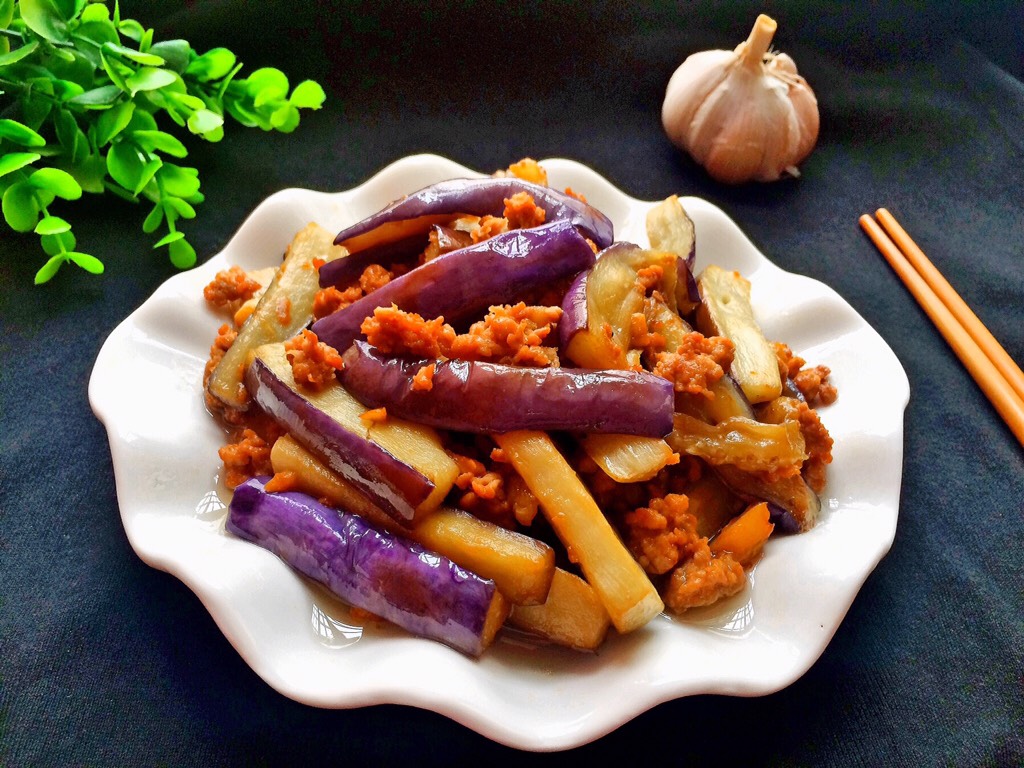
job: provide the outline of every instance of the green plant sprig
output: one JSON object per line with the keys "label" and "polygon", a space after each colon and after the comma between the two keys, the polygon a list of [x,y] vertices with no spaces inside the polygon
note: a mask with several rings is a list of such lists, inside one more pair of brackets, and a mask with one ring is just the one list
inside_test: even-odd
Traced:
{"label": "green plant sprig", "polygon": [[50,280],[68,261],[93,274],[103,273],[103,261],[79,249],[70,224],[50,208],[82,197],[83,193],[112,194],[130,201],[152,204],[142,226],[146,234],[163,233],[152,247],[167,248],[170,261],[179,269],[195,265],[196,253],[177,224],[196,217],[196,206],[203,201],[198,170],[173,162],[189,155],[174,126],[213,143],[222,140],[226,115],[243,126],[290,133],[300,124],[300,109],[319,109],[326,96],[320,85],[309,79],[290,89],[287,75],[272,66],[255,70],[244,79],[238,77],[243,66],[229,49],[220,47],[199,54],[183,39],[154,42],[154,32],[133,19],[122,19],[116,0],[112,12],[105,0],[0,0],[0,189],[3,219],[16,232],[35,232],[48,259],[34,276],[37,284]]}

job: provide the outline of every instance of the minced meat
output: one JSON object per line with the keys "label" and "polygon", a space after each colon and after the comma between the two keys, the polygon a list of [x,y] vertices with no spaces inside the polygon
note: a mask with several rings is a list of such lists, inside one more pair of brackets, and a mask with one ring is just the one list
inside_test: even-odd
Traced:
{"label": "minced meat", "polygon": [[666,351],[657,353],[655,357],[654,373],[672,382],[676,391],[709,397],[714,397],[710,389],[725,373],[724,368],[731,364],[736,349],[728,338],[716,336],[707,337],[697,332],[691,332],[683,337],[683,342],[674,353]]}
{"label": "minced meat", "polygon": [[[494,467],[488,468],[482,461],[456,452],[451,453],[460,471],[453,484],[461,493],[456,494],[455,505],[480,517],[508,529],[515,529],[517,522],[515,504],[517,500],[509,497],[505,476]],[[507,471],[513,471],[505,466]]]}
{"label": "minced meat", "polygon": [[556,366],[558,362],[557,348],[543,344],[554,329],[562,314],[561,308],[556,306],[528,306],[523,301],[513,305],[492,306],[484,320],[472,324],[467,333],[456,336],[450,346],[447,356],[457,359],[487,361],[511,365],[538,367]]}
{"label": "minced meat", "polygon": [[343,366],[342,358],[336,349],[319,340],[316,334],[310,330],[304,329],[284,345],[287,358],[291,365],[294,379],[302,387],[317,391],[321,390],[334,381],[336,371],[341,370]]}
{"label": "minced meat", "polygon": [[341,290],[334,286],[329,286],[318,291],[314,296],[313,315],[315,319],[320,319],[352,304],[359,300],[363,295],[361,288],[357,285]]}
{"label": "minced meat", "polygon": [[788,378],[812,407],[828,405],[834,402],[837,398],[837,388],[828,379],[831,373],[828,367],[821,365],[806,368],[806,361],[793,353],[790,347],[783,343],[777,342],[773,344],[779,363],[780,373],[784,380]]}
{"label": "minced meat", "polygon": [[500,171],[493,175],[501,177],[512,176],[533,183],[543,186],[547,186],[548,182],[548,178],[546,170],[536,161],[531,158],[524,158],[519,161],[510,165],[506,171]]}
{"label": "minced meat", "polygon": [[361,323],[361,330],[370,344],[386,354],[408,354],[429,358],[438,358],[446,356],[456,335],[454,329],[440,317],[428,320],[415,313],[402,310],[393,304],[389,307],[377,307],[372,315]]}
{"label": "minced meat", "polygon": [[706,539],[700,539],[696,550],[692,556],[673,570],[662,592],[662,598],[669,609],[676,612],[691,608],[710,605],[743,589],[746,582],[746,575],[742,566],[728,553],[712,554]]}
{"label": "minced meat", "polygon": [[546,217],[546,211],[535,203],[534,199],[528,192],[518,192],[511,197],[504,199],[504,206],[503,217],[508,223],[508,229],[530,228],[544,224]]}
{"label": "minced meat", "polygon": [[390,282],[398,273],[399,269],[388,269],[379,264],[369,264],[362,272],[359,278],[350,285],[343,288],[332,286],[325,287],[318,291],[314,297],[313,313],[314,319],[319,319],[348,306]]}
{"label": "minced meat", "polygon": [[648,506],[638,508],[624,515],[622,521],[627,544],[636,559],[648,574],[659,575],[667,572],[686,559],[695,551],[699,537],[696,532],[697,519],[688,512],[689,502],[684,494],[669,494],[664,497],[651,500]]}
{"label": "minced meat", "polygon": [[272,474],[273,470],[270,459],[272,445],[250,428],[245,428],[237,441],[223,446],[218,453],[225,466],[224,481],[228,488],[233,489],[256,475]]}
{"label": "minced meat", "polygon": [[228,269],[217,272],[213,280],[204,288],[203,293],[205,300],[215,309],[233,314],[242,304],[256,294],[262,286],[258,281],[251,279],[241,267],[235,265]]}
{"label": "minced meat", "polygon": [[466,333],[460,335],[440,317],[428,320],[415,313],[400,310],[396,306],[376,308],[372,316],[363,321],[361,329],[370,344],[387,354],[408,354],[424,357],[496,362],[502,364],[539,367],[558,365],[557,349],[544,343],[554,330],[561,315],[561,308],[556,306],[530,306],[520,301],[517,305],[492,306],[484,319],[472,325]]}

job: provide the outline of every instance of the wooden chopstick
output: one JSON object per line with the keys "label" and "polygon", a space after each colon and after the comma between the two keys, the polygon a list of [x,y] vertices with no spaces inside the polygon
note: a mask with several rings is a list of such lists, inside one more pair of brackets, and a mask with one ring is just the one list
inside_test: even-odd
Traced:
{"label": "wooden chopstick", "polygon": [[1019,396],[1024,399],[1024,373],[960,296],[891,214],[883,207],[876,211],[875,217],[910,263],[958,320]]}
{"label": "wooden chopstick", "polygon": [[[1024,393],[1019,393],[1011,383],[1021,371],[973,313],[890,214],[884,208],[875,213],[882,222],[890,227],[900,245],[913,255],[906,254],[870,215],[864,214],[858,219],[861,226],[901,279],[946,340],[1018,440],[1024,447]],[[998,366],[988,355],[986,349],[991,349],[994,356],[1001,359],[1002,365]],[[938,287],[934,289],[922,274],[930,274]],[[972,329],[979,334],[980,342],[970,333]],[[916,269],[914,262],[922,266],[922,273]],[[1009,370],[1009,376],[1003,373],[1003,369]],[[1019,379],[1024,385],[1024,374]],[[943,296],[951,303],[945,303]]]}

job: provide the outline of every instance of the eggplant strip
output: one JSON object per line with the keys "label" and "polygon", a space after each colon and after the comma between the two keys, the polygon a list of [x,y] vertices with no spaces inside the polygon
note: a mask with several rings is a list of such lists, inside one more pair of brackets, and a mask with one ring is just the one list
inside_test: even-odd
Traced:
{"label": "eggplant strip", "polygon": [[352,304],[315,322],[311,328],[319,339],[341,351],[346,350],[361,334],[360,325],[378,307],[394,305],[427,318],[444,317],[450,324],[471,317],[493,305],[514,301],[531,289],[574,274],[594,264],[594,254],[588,243],[567,220],[532,228],[508,231],[478,244],[446,253],[393,280]]}

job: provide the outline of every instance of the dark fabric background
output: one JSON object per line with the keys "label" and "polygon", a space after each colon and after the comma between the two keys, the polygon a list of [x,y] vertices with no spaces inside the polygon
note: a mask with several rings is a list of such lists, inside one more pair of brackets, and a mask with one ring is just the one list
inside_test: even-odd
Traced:
{"label": "dark fabric background", "polygon": [[[174,578],[145,566],[131,550],[121,528],[105,431],[89,410],[85,389],[96,354],[108,332],[174,271],[140,231],[144,211],[117,202],[88,200],[67,211],[83,246],[105,257],[108,273],[97,279],[67,268],[46,288],[30,285],[41,260],[36,240],[2,231],[0,255],[0,766],[161,766],[463,764],[508,760],[665,762],[670,764],[1004,766],[1024,763],[1024,679],[1021,558],[1024,451],[857,225],[857,216],[884,205],[892,210],[1018,362],[1024,359],[1024,84],[1023,16],[1019,2],[766,2],[489,4],[469,2],[125,2],[121,11],[156,28],[159,37],[186,37],[199,49],[226,44],[252,69],[267,64],[325,84],[329,101],[290,137],[230,127],[221,145],[188,144],[208,199],[188,231],[202,259],[216,253],[260,200],[283,187],[347,189],[403,155],[431,151],[485,171],[523,157],[567,156],[589,164],[630,195],[651,200],[675,193],[703,196],[726,210],[776,264],[830,283],[884,336],[907,369],[913,393],[907,414],[902,504],[894,548],[867,582],[825,654],[801,680],[775,695],[753,699],[701,696],[663,704],[591,745],[553,756],[517,754],[433,713],[395,706],[329,712],[294,703],[274,692],[241,661],[194,595]],[[733,189],[716,185],[666,141],[659,118],[665,83],[689,52],[738,44],[760,10],[780,21],[775,46],[792,54],[820,98],[822,137],[800,180]]]}

